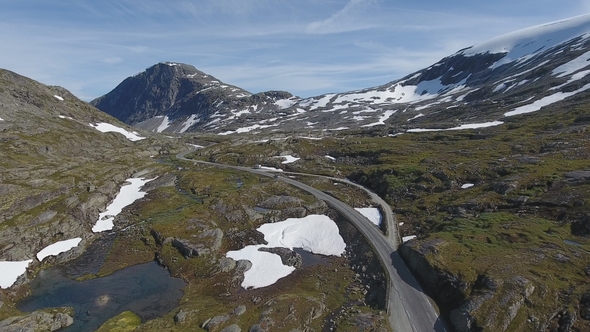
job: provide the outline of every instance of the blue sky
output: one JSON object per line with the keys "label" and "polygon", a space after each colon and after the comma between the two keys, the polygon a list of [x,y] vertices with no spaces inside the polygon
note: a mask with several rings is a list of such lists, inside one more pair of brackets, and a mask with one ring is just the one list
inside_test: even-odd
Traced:
{"label": "blue sky", "polygon": [[505,33],[590,12],[590,0],[569,0],[566,7],[563,0],[497,0],[493,1],[441,0],[202,0],[195,1],[124,0],[0,0],[0,68],[8,69],[46,84],[63,86],[83,100],[90,100],[108,92],[124,79],[162,61],[187,63],[227,83],[239,86],[253,93],[270,90],[285,90],[305,98],[330,92],[341,92],[384,84],[427,66],[463,48]]}

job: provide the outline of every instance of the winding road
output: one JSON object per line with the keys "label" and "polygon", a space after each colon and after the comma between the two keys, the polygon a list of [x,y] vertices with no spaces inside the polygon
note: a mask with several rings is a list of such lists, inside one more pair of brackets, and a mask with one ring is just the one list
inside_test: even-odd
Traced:
{"label": "winding road", "polygon": [[181,160],[253,173],[263,176],[272,177],[301,189],[324,201],[333,208],[339,212],[359,229],[371,244],[380,259],[388,277],[388,307],[389,323],[395,332],[423,332],[430,331],[443,332],[448,331],[432,304],[431,300],[425,295],[417,282],[397,252],[397,248],[399,244],[391,210],[387,208],[392,215],[385,216],[388,221],[388,235],[383,235],[380,230],[371,223],[361,214],[353,208],[330,195],[296,180],[263,170],[238,166],[226,165],[184,158],[187,154],[194,151],[178,153],[176,157]]}

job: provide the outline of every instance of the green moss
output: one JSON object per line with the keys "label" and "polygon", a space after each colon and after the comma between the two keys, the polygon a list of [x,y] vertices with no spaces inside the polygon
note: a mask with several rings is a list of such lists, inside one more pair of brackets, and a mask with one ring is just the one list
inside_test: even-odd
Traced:
{"label": "green moss", "polygon": [[125,311],[120,314],[110,319],[103,324],[96,332],[127,332],[134,331],[141,324],[141,320],[139,316],[130,311]]}

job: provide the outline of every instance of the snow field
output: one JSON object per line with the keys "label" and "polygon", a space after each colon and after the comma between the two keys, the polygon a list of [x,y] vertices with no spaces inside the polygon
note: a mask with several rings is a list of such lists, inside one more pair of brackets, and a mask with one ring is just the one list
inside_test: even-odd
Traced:
{"label": "snow field", "polygon": [[355,208],[355,209],[377,226],[381,226],[380,225],[382,221],[382,217],[380,212],[378,208]]}
{"label": "snow field", "polygon": [[15,283],[19,276],[25,273],[27,268],[32,261],[33,260],[27,260],[25,261],[18,261],[14,262],[6,261],[0,261],[0,271],[2,271],[0,274],[0,287],[5,289],[11,287]]}
{"label": "snow field", "polygon": [[55,256],[61,253],[66,252],[75,247],[78,246],[82,239],[80,238],[75,238],[67,240],[63,241],[60,241],[50,245],[41,250],[36,256],[40,262],[45,258],[49,256]]}
{"label": "snow field", "polygon": [[130,184],[122,186],[119,192],[111,204],[107,208],[105,212],[99,214],[99,218],[91,230],[95,233],[97,233],[113,229],[114,225],[114,218],[126,207],[130,205],[137,200],[144,197],[147,193],[139,190],[144,184],[155,179],[130,178],[125,181],[130,182]]}
{"label": "snow field", "polygon": [[121,134],[131,141],[138,141],[146,138],[138,135],[137,132],[130,132],[120,127],[115,126],[111,124],[102,122],[104,123],[92,124],[88,124],[92,127],[104,133],[109,132],[116,132]]}
{"label": "snow field", "polygon": [[290,218],[280,222],[262,225],[257,230],[264,234],[264,238],[269,244],[247,246],[240,250],[227,252],[226,256],[235,260],[247,260],[252,263],[252,267],[244,273],[244,280],[241,285],[246,289],[265,287],[273,284],[278,280],[290,274],[295,268],[283,265],[279,255],[260,251],[259,248],[271,248],[280,247],[292,249],[299,248],[315,254],[340,256],[345,250],[345,244],[334,221],[324,215],[310,215],[303,218]]}

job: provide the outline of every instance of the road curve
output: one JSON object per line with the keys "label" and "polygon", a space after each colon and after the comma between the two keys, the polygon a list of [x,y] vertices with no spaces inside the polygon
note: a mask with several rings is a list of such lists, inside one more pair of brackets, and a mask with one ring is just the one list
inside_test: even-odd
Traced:
{"label": "road curve", "polygon": [[371,244],[381,261],[388,277],[388,305],[389,323],[395,332],[419,332],[434,331],[439,332],[448,331],[431,303],[430,299],[425,295],[417,282],[395,249],[393,243],[361,214],[353,208],[332,196],[296,180],[266,171],[238,166],[226,165],[184,158],[192,150],[177,154],[177,158],[181,160],[213,166],[234,169],[269,177],[275,177],[279,180],[304,190],[325,202],[339,212],[359,229]]}
{"label": "road curve", "polygon": [[344,183],[358,188],[365,191],[371,198],[372,201],[381,207],[381,211],[383,214],[382,218],[385,223],[386,227],[386,236],[393,246],[396,251],[401,243],[401,239],[395,219],[393,212],[389,204],[380,197],[375,193],[368,189],[363,186],[346,179],[314,174],[301,173],[297,172],[289,172],[285,171],[284,174],[289,174],[305,176],[310,176],[323,178]]}

